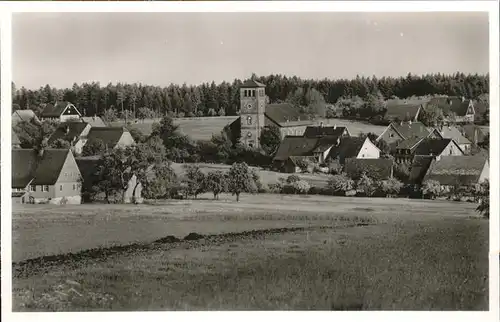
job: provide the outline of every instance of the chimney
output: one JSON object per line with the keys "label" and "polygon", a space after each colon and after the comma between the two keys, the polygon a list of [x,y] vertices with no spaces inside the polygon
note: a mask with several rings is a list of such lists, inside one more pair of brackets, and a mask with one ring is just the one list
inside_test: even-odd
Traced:
{"label": "chimney", "polygon": [[465,103],[465,97],[463,96],[461,98],[463,103],[464,101]]}
{"label": "chimney", "polygon": [[70,129],[69,126],[70,125],[67,125],[65,131],[66,134],[69,134]]}
{"label": "chimney", "polygon": [[437,155],[435,159],[436,161],[440,161],[441,157],[440,155]]}
{"label": "chimney", "polygon": [[411,125],[412,123],[411,119],[410,121],[409,119],[408,124]]}
{"label": "chimney", "polygon": [[319,126],[320,128],[323,127],[323,122],[320,122]]}
{"label": "chimney", "polygon": [[336,124],[334,124],[333,129],[335,130],[337,128]]}
{"label": "chimney", "polygon": [[400,121],[400,126],[404,125],[403,124],[403,121]]}

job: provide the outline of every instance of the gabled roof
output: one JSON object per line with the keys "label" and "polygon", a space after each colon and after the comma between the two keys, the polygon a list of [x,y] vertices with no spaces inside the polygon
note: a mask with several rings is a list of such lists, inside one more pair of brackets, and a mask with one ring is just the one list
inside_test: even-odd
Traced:
{"label": "gabled roof", "polygon": [[437,160],[433,161],[426,176],[425,176],[424,181],[429,180],[435,180],[439,182],[443,185],[454,185],[458,184],[463,185],[470,185],[478,183],[482,171],[485,165],[488,161],[484,156],[444,156]]}
{"label": "gabled roof", "polygon": [[275,124],[282,127],[292,122],[300,122],[300,125],[312,125],[313,121],[308,120],[307,115],[302,114],[299,109],[288,103],[282,103],[278,104],[270,104],[266,105],[265,112],[265,116],[271,120]]}
{"label": "gabled roof", "polygon": [[82,121],[89,124],[93,127],[106,127],[107,125],[102,119],[102,118],[98,116],[93,116],[95,117],[81,117]]}
{"label": "gabled roof", "polygon": [[274,160],[280,161],[284,161],[291,156],[311,156],[316,145],[318,141],[318,138],[305,138],[302,136],[286,136],[282,141],[275,155]]}
{"label": "gabled roof", "polygon": [[454,126],[444,126],[440,131],[441,136],[446,139],[453,139],[456,143],[461,144],[469,144],[472,142],[462,135],[462,134],[458,128]]}
{"label": "gabled roof", "polygon": [[307,161],[312,163],[316,162],[316,161],[315,157],[311,156],[290,156],[289,158],[297,167],[301,161]]}
{"label": "gabled roof", "polygon": [[51,185],[55,184],[60,175],[60,173],[70,151],[65,149],[45,149],[41,157],[34,149],[12,149],[12,188],[25,188],[30,182],[34,185]]}
{"label": "gabled roof", "polygon": [[332,147],[328,157],[334,159],[338,159],[342,164],[346,158],[351,158],[356,157],[364,144],[366,140],[370,140],[368,138],[356,137],[345,137],[340,140],[340,145]]}
{"label": "gabled roof", "polygon": [[252,88],[261,87],[265,87],[267,86],[257,81],[251,79],[246,81],[239,87],[242,88]]}
{"label": "gabled roof", "polygon": [[86,127],[89,126],[87,123],[81,122],[67,122],[59,124],[55,131],[50,137],[48,142],[51,143],[59,139],[62,139],[71,143],[72,142],[77,141]]}
{"label": "gabled roof", "polygon": [[466,99],[463,100],[462,98],[454,96],[448,97],[435,97],[430,100],[428,104],[437,106],[438,108],[442,109],[445,114],[452,112],[459,116],[465,116],[470,102],[470,100]]}
{"label": "gabled roof", "polygon": [[472,124],[466,124],[468,125],[464,125],[461,127],[464,134],[466,138],[472,142],[476,142],[480,143],[481,142],[485,139],[486,135],[479,126]]}
{"label": "gabled roof", "polygon": [[[56,102],[56,104],[47,104],[46,106],[41,114],[42,117],[60,117],[67,107],[70,105],[75,106],[69,102],[65,101],[59,101],[61,102]],[[81,113],[74,107],[77,112],[77,113],[81,115]]]}
{"label": "gabled roof", "polygon": [[11,129],[11,142],[12,146],[17,146],[15,145],[19,146],[21,143],[20,139],[19,138],[15,132]]}
{"label": "gabled roof", "polygon": [[12,117],[12,122],[16,123],[20,121],[29,121],[33,120],[38,121],[38,117],[35,114],[33,110],[25,109],[27,110],[17,110],[13,112]]}
{"label": "gabled roof", "polygon": [[340,144],[341,138],[340,136],[326,136],[324,137],[319,137],[315,148],[314,148],[313,152],[322,153],[326,151],[330,148],[337,145],[338,144]]}
{"label": "gabled roof", "polygon": [[409,178],[409,183],[416,184],[421,184],[434,158],[435,157],[429,156],[414,156],[411,166]]}
{"label": "gabled roof", "polygon": [[399,143],[396,147],[396,149],[408,149],[412,150],[416,148],[418,145],[424,138],[409,138],[411,139],[407,139],[400,142]]}
{"label": "gabled roof", "polygon": [[329,136],[333,136],[335,137],[342,136],[347,129],[346,127],[328,126],[307,126],[304,133],[304,137],[310,137]]}
{"label": "gabled roof", "polygon": [[393,169],[393,164],[394,164],[392,159],[385,159],[381,158],[377,159],[367,159],[347,158],[345,161],[345,165],[344,169],[348,176],[355,180],[359,179],[364,172],[368,177],[378,180],[382,180],[387,179],[392,177]]}
{"label": "gabled roof", "polygon": [[427,156],[434,155],[432,156],[440,155],[447,146],[451,143],[455,145],[457,149],[461,150],[459,146],[451,139],[440,139],[426,138],[418,145],[415,151],[415,155],[429,155]]}
{"label": "gabled roof", "polygon": [[123,133],[128,132],[127,128],[119,127],[92,127],[89,132],[88,136],[88,140],[100,140],[109,148],[114,148],[122,137]]}
{"label": "gabled roof", "polygon": [[402,121],[409,120],[414,120],[419,110],[422,106],[422,104],[412,104],[390,103],[386,105],[387,110],[385,116],[391,120],[398,119]]}
{"label": "gabled roof", "polygon": [[393,122],[388,126],[391,126],[400,134],[406,139],[418,138],[422,138],[427,137],[430,133],[429,129],[421,122],[403,122],[401,123]]}

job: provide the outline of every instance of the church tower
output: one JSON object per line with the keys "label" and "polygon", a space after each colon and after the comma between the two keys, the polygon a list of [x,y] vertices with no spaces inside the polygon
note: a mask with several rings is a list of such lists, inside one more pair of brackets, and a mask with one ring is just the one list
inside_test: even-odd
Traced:
{"label": "church tower", "polygon": [[240,111],[241,133],[241,143],[249,147],[253,147],[257,148],[261,145],[259,143],[261,132],[264,127],[264,117],[266,100],[265,91],[265,85],[253,80],[248,80],[240,88]]}

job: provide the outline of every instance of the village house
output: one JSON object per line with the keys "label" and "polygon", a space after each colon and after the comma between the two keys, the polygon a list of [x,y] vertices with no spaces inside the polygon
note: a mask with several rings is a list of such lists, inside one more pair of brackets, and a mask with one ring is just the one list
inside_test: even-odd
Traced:
{"label": "village house", "polygon": [[456,142],[452,139],[444,139],[426,138],[419,143],[414,152],[414,155],[432,156],[438,158],[444,156],[463,156],[464,154],[463,152]]}
{"label": "village house", "polygon": [[87,137],[87,142],[99,140],[103,142],[103,143],[107,149],[122,148],[134,145],[135,141],[130,133],[126,128],[122,127],[91,127]]}
{"label": "village house", "polygon": [[489,164],[488,159],[482,156],[443,156],[433,160],[423,180],[423,181],[432,180],[439,182],[444,192],[445,191],[449,191],[455,187],[467,187],[471,188],[476,186],[489,179]]}
{"label": "village house", "polygon": [[487,110],[487,106],[481,102],[474,102],[473,100],[462,97],[450,96],[452,97],[435,97],[431,99],[428,103],[428,105],[433,105],[442,110],[445,116],[448,115],[453,115],[453,119],[449,118],[446,118],[446,121],[460,123],[473,123],[477,120],[482,119],[483,115]]}
{"label": "village house", "polygon": [[30,149],[12,149],[12,203],[40,203],[63,204],[81,204],[81,175],[71,150],[61,149],[48,149],[37,151]]}
{"label": "village house", "polygon": [[64,101],[60,101],[53,104],[47,104],[41,114],[42,120],[52,120],[62,122],[73,120],[79,120],[82,115],[78,110],[72,103]]}
{"label": "village house", "polygon": [[390,123],[387,127],[377,139],[377,141],[382,140],[388,143],[392,150],[396,148],[401,141],[412,139],[412,140],[419,139],[429,137],[435,137],[423,123],[419,122],[414,122],[410,121],[408,122],[394,122]]}
{"label": "village house", "polygon": [[87,137],[91,129],[91,125],[87,123],[81,122],[64,122],[59,125],[51,136],[50,136],[48,141],[49,145],[58,140],[61,139],[70,143],[72,150],[74,154],[79,155],[82,153],[83,146],[87,143]]}
{"label": "village house", "polygon": [[17,110],[13,112],[11,118],[12,126],[14,126],[18,123],[22,121],[30,122],[34,121],[35,122],[39,122],[38,118],[32,110],[26,109],[28,110]]}
{"label": "village house", "polygon": [[333,136],[305,137],[303,136],[287,136],[281,143],[277,151],[273,160],[274,168],[280,171],[289,173],[298,172],[304,167],[304,162],[308,164],[320,166],[325,165],[331,162],[336,162],[343,165],[346,158],[352,158],[374,159],[380,157],[380,150],[371,142],[369,138],[364,138],[335,135]]}
{"label": "village house", "polygon": [[386,112],[384,118],[390,121],[399,122],[401,121],[406,122],[413,121],[411,122],[416,122],[421,112],[423,107],[423,103],[417,103],[404,101],[402,102],[398,100],[393,100],[386,102]]}
{"label": "village house", "polygon": [[440,136],[441,138],[448,139],[453,139],[459,146],[464,153],[465,154],[469,154],[471,150],[471,141],[465,137],[457,127],[453,126],[449,125],[451,126],[444,126],[439,129],[437,128],[432,131],[436,131],[436,136]]}
{"label": "village house", "polygon": [[[77,157],[76,162],[81,173],[83,180],[83,186],[87,185],[85,191],[91,191],[91,188],[95,181],[100,179],[94,176],[99,162],[100,156],[88,156],[86,157]],[[134,174],[128,182],[127,187],[123,196],[123,203],[143,203],[142,190],[142,184],[137,182],[137,178]],[[96,198],[97,199],[104,200],[104,193],[100,193]],[[122,198],[120,194],[119,198]],[[85,199],[88,196],[84,196]]]}
{"label": "village house", "polygon": [[461,126],[462,134],[470,141],[472,145],[476,146],[480,143],[484,141],[488,133],[483,130],[483,128],[477,125],[473,124],[466,124]]}
{"label": "village house", "polygon": [[321,137],[325,136],[334,137],[349,137],[351,136],[347,128],[348,127],[335,126],[337,125],[329,126],[324,126],[322,123],[318,126],[307,126],[304,132],[303,136],[306,137]]}

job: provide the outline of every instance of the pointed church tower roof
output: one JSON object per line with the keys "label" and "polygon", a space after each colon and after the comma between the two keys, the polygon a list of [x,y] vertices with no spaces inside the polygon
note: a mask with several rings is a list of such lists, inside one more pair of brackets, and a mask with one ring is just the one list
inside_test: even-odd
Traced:
{"label": "pointed church tower roof", "polygon": [[242,88],[251,88],[262,87],[266,87],[265,85],[261,83],[254,80],[247,80],[239,87]]}

